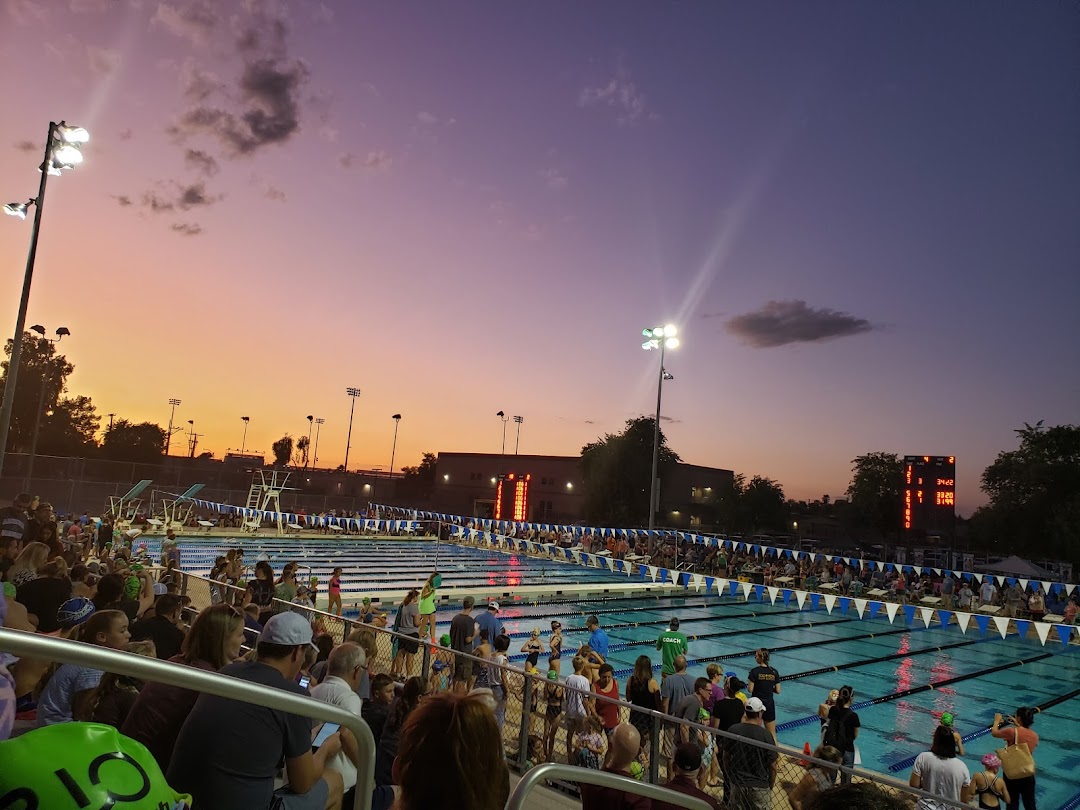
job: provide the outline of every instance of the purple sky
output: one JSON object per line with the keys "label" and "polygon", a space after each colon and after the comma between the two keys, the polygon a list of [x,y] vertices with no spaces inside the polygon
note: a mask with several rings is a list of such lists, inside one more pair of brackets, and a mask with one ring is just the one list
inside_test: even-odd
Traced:
{"label": "purple sky", "polygon": [[[1077,422],[1080,277],[1080,18],[1069,4],[673,4],[624,2],[508,4],[0,0],[1,192],[13,201],[34,195],[41,144],[49,118],[83,124],[93,135],[83,167],[50,185],[29,319],[73,331],[62,347],[76,367],[70,388],[92,396],[100,412],[165,423],[169,396],[183,399],[176,420],[195,419],[201,451],[240,447],[243,414],[251,417],[247,448],[266,451],[284,431],[304,435],[309,412],[325,418],[319,464],[341,463],[348,417],[347,385],[361,387],[349,466],[389,466],[394,412],[403,413],[396,465],[416,463],[422,450],[499,451],[499,410],[523,415],[522,452],[566,454],[655,406],[656,357],[640,351],[640,328],[674,321],[682,328],[683,347],[669,355],[664,411],[670,444],[688,461],[777,478],[793,498],[843,494],[852,457],[871,450],[957,455],[959,510],[966,514],[982,501],[977,477],[1025,421]],[[29,228],[0,221],[2,334],[12,330]]]}

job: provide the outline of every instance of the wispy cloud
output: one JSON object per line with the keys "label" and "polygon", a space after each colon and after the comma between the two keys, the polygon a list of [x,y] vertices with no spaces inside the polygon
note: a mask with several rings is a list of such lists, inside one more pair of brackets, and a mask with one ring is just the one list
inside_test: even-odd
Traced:
{"label": "wispy cloud", "polygon": [[185,39],[197,46],[205,46],[222,24],[222,20],[212,4],[203,0],[191,0],[179,3],[161,2],[160,1],[150,23],[163,27],[175,36]]}
{"label": "wispy cloud", "polygon": [[120,66],[121,54],[119,50],[92,46],[88,45],[86,49],[88,66],[92,75],[99,78],[110,75]]}
{"label": "wispy cloud", "polygon": [[128,207],[134,204],[129,196],[125,195],[111,195],[113,199],[117,202],[119,206],[124,207]]}
{"label": "wispy cloud", "polygon": [[185,164],[188,168],[198,172],[206,176],[211,176],[215,174],[219,171],[219,164],[215,158],[203,150],[189,148],[185,150],[184,156]]}
{"label": "wispy cloud", "polygon": [[795,343],[812,343],[869,332],[875,328],[868,320],[835,310],[824,308],[817,309],[810,307],[802,300],[770,301],[758,310],[733,317],[726,322],[726,330],[754,348],[772,348]]}
{"label": "wispy cloud", "polygon": [[264,197],[271,200],[279,202],[285,202],[287,199],[286,193],[279,188],[271,184],[267,183],[263,186],[262,192]]}
{"label": "wispy cloud", "polygon": [[582,107],[597,107],[608,108],[616,112],[616,120],[623,125],[634,125],[644,120],[654,120],[659,117],[648,109],[645,95],[633,80],[628,70],[620,66],[613,77],[601,84],[585,86],[579,93],[578,104]]}
{"label": "wispy cloud", "polygon": [[[23,152],[31,152],[38,149],[38,145],[29,140],[21,140],[14,143],[14,148]],[[42,151],[44,151],[44,146],[42,146]]]}
{"label": "wispy cloud", "polygon": [[164,213],[176,210],[186,211],[196,208],[209,206],[223,199],[224,195],[214,195],[207,193],[204,182],[200,182],[188,184],[174,183],[170,193],[165,193],[159,189],[145,192],[142,199],[142,206],[153,213]]}
{"label": "wispy cloud", "polygon": [[432,113],[424,111],[418,113],[417,118],[418,122],[426,126],[430,126],[438,124],[440,119]]}
{"label": "wispy cloud", "polygon": [[547,187],[552,190],[561,190],[566,188],[569,184],[569,179],[564,172],[556,168],[549,168],[538,171],[538,173]]}
{"label": "wispy cloud", "polygon": [[338,159],[339,164],[345,169],[356,167],[373,172],[386,172],[392,167],[393,157],[383,150],[372,150],[362,157],[350,152],[342,154]]}
{"label": "wispy cloud", "polygon": [[171,225],[171,230],[185,236],[195,236],[201,234],[203,229],[198,223],[175,223]]}

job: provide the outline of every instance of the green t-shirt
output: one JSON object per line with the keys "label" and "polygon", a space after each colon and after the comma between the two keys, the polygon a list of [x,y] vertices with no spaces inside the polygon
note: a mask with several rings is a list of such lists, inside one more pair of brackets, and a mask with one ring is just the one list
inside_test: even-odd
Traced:
{"label": "green t-shirt", "polygon": [[661,634],[656,643],[656,648],[662,652],[662,674],[674,674],[674,664],[675,658],[688,652],[688,645],[686,636],[680,632],[668,629]]}

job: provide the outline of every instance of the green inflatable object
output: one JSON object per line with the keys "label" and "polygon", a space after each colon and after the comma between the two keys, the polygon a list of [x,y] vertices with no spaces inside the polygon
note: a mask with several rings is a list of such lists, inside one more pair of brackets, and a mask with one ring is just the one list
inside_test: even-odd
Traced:
{"label": "green inflatable object", "polygon": [[134,600],[138,598],[141,587],[139,579],[134,576],[129,576],[125,583],[124,596],[130,600]]}
{"label": "green inflatable object", "polygon": [[110,808],[114,810],[186,810],[191,807],[191,796],[178,793],[170,788],[150,752],[141,744],[120,734],[115,727],[100,724],[73,722],[47,726],[0,743],[0,808],[17,807],[21,810],[84,810],[88,808]]}

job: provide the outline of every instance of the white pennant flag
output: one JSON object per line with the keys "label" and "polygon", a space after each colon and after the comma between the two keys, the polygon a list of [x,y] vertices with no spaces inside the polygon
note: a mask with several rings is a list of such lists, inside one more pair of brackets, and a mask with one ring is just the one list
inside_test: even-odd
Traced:
{"label": "white pennant flag", "polygon": [[993,616],[992,619],[1002,638],[1006,637],[1010,619],[1007,617]]}
{"label": "white pennant flag", "polygon": [[828,614],[829,613],[830,615],[835,605],[838,597],[834,594],[824,594],[824,600]]}
{"label": "white pennant flag", "polygon": [[826,554],[825,557],[827,561],[832,562],[834,558],[832,554]]}
{"label": "white pennant flag", "polygon": [[1045,594],[1049,594],[1050,588],[1053,583],[1048,581],[1042,581],[1043,589]]}
{"label": "white pennant flag", "polygon": [[940,568],[935,568],[937,567],[933,568],[933,569],[936,575],[941,576],[942,574],[942,569]]}
{"label": "white pennant flag", "polygon": [[677,570],[669,569],[669,574],[672,584],[678,584],[680,572]]}
{"label": "white pennant flag", "polygon": [[854,603],[858,616],[862,618],[867,605],[867,599],[855,598]]}
{"label": "white pennant flag", "polygon": [[966,634],[969,625],[972,617],[972,613],[962,612],[959,611],[954,614],[956,618],[958,627],[959,627],[962,633]]}
{"label": "white pennant flag", "polygon": [[767,589],[770,599],[771,603],[774,604],[779,594],[780,590],[778,587],[773,586],[769,586]]}
{"label": "white pennant flag", "polygon": [[1072,595],[1073,591],[1078,587],[1074,584],[1067,584],[1065,585],[1067,595]]}
{"label": "white pennant flag", "polygon": [[921,607],[920,610],[921,617],[926,627],[929,628],[934,613],[934,609],[927,607]]}
{"label": "white pennant flag", "polygon": [[1005,576],[1001,575],[997,575],[996,578],[999,586],[1004,586],[1006,578]]}
{"label": "white pennant flag", "polygon": [[877,566],[879,570],[884,570],[885,564],[883,561],[875,561]]}
{"label": "white pennant flag", "polygon": [[1045,645],[1051,628],[1051,624],[1037,621],[1033,623],[1037,634],[1042,644]]}
{"label": "white pennant flag", "polygon": [[721,596],[726,595],[728,588],[728,580],[719,577],[716,581],[718,592]]}
{"label": "white pennant flag", "polygon": [[657,577],[658,570],[656,566],[649,565],[648,567],[649,575],[652,581],[655,582]]}
{"label": "white pennant flag", "polygon": [[803,609],[806,599],[807,595],[805,591],[799,590],[794,591],[797,601],[800,610]]}
{"label": "white pennant flag", "polygon": [[753,583],[749,582],[740,583],[744,599],[748,600],[751,593],[753,589]]}
{"label": "white pennant flag", "polygon": [[1019,579],[1018,581],[1022,589],[1026,590],[1028,586],[1029,582],[1029,580],[1025,579]]}
{"label": "white pennant flag", "polygon": [[893,623],[900,606],[899,604],[891,602],[884,603],[884,604],[890,623]]}
{"label": "white pennant flag", "polygon": [[693,587],[696,591],[700,590],[703,584],[703,575],[699,574],[693,574],[692,581]]}

